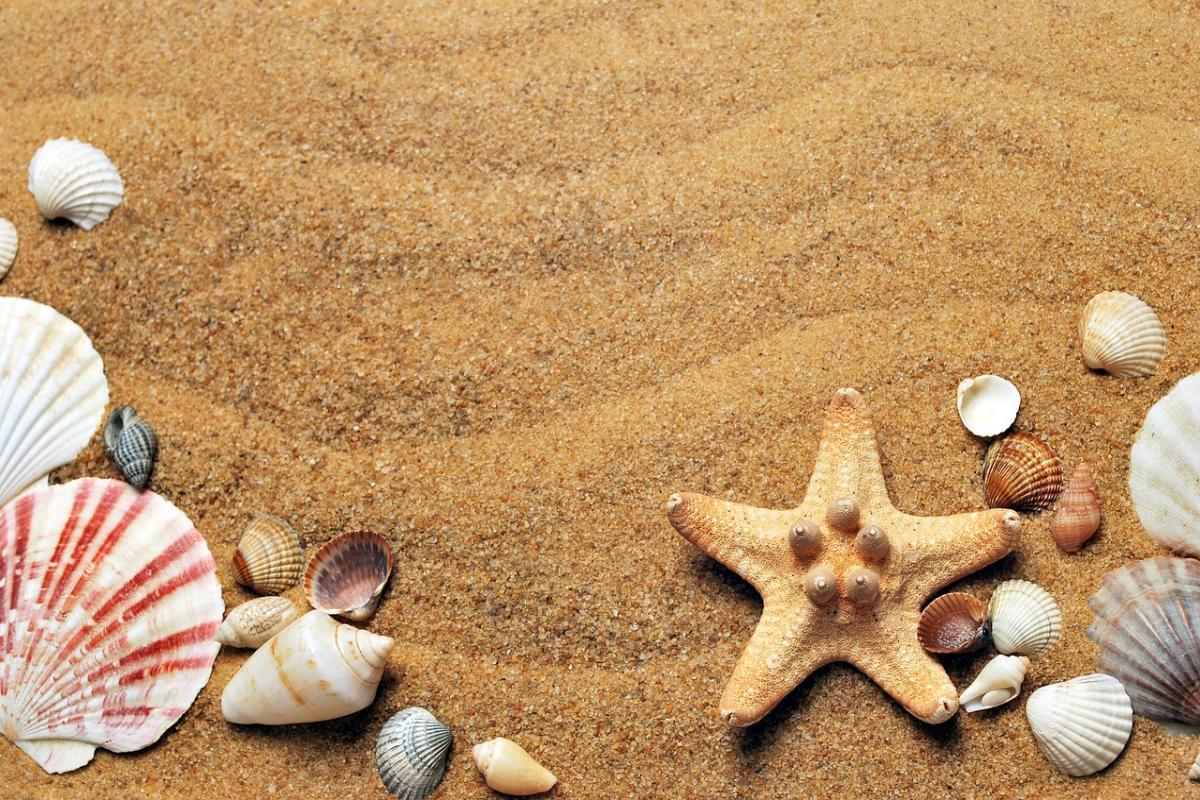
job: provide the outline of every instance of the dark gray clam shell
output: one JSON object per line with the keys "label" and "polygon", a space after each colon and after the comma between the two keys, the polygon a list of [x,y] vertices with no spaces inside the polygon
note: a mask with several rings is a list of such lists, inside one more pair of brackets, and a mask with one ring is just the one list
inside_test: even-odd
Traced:
{"label": "dark gray clam shell", "polygon": [[148,422],[137,414],[132,406],[124,405],[117,408],[110,414],[104,433],[105,449],[118,467],[127,482],[136,488],[143,489],[148,485],[158,455],[158,443],[156,434]]}
{"label": "dark gray clam shell", "polygon": [[391,717],[381,729],[376,746],[376,755],[379,775],[387,791],[401,800],[422,800],[434,792],[443,779],[452,742],[452,732],[427,710],[419,707],[410,707]]}

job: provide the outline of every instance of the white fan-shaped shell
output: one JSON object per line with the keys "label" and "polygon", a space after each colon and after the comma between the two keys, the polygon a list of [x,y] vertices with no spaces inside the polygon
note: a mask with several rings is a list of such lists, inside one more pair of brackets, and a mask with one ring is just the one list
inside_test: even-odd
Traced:
{"label": "white fan-shaped shell", "polygon": [[1080,323],[1083,359],[1087,368],[1103,370],[1117,377],[1145,377],[1155,373],[1166,352],[1167,342],[1164,327],[1152,308],[1139,298],[1129,293],[1109,291],[1098,294],[1090,300],[1084,310]]}
{"label": "white fan-shaped shell", "polygon": [[7,274],[15,259],[18,247],[18,234],[14,225],[8,220],[0,218],[0,280]]}
{"label": "white fan-shaped shell", "polygon": [[1119,680],[1108,675],[1096,673],[1040,688],[1031,695],[1026,705],[1026,715],[1035,738],[1043,754],[1058,770],[1069,776],[1086,776],[1102,770],[1114,761],[1124,749],[1132,729],[1132,710],[1129,699]]}
{"label": "white fan-shaped shell", "polygon": [[381,729],[376,745],[376,759],[381,780],[389,793],[401,800],[422,800],[435,791],[445,774],[447,758],[452,742],[452,732],[426,709],[413,707],[399,712],[388,720]]}
{"label": "white fan-shaped shell", "polygon": [[35,197],[40,213],[48,220],[66,218],[85,231],[106,220],[123,199],[124,187],[119,172],[103,151],[89,144],[64,138],[47,141],[33,156],[28,169],[28,189]]}
{"label": "white fan-shaped shell", "polygon": [[1023,656],[1000,655],[993,658],[981,671],[975,680],[960,696],[961,707],[969,713],[998,707],[1014,699],[1019,693],[1029,665],[1029,659]]}
{"label": "white fan-shaped shell", "polygon": [[981,375],[975,378],[962,380],[957,389],[957,408],[963,424],[974,435],[985,438],[998,435],[1008,429],[1015,420],[1020,406],[1021,396],[1014,384],[1002,377],[994,375]]}
{"label": "white fan-shaped shell", "polygon": [[0,458],[0,504],[4,503],[59,466],[72,460],[86,444],[100,424],[109,395],[101,360],[81,327],[49,307],[29,300],[0,297]]}
{"label": "white fan-shaped shell", "polygon": [[1009,654],[1039,655],[1054,645],[1061,636],[1061,613],[1056,602],[1043,588],[1029,581],[1011,580],[1001,583],[996,589],[989,604],[989,614],[991,619],[993,644],[1000,653]]}
{"label": "white fan-shaped shell", "polygon": [[1159,543],[1176,553],[1200,557],[1200,372],[1183,379],[1150,409],[1133,444],[1130,460],[1129,486],[1134,507],[1144,528]]}
{"label": "white fan-shaped shell", "polygon": [[139,493],[121,481],[82,479],[27,493],[0,510],[0,731],[49,772],[69,771],[90,762],[98,745],[115,752],[135,751],[156,741],[190,706],[208,679],[219,646],[212,640],[224,610],[214,562],[202,537],[180,510],[153,492]]}

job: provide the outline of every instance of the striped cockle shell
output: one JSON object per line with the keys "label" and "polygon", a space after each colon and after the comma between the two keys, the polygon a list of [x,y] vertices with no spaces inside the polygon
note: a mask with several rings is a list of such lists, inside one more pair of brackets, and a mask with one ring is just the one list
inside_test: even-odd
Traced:
{"label": "striped cockle shell", "polygon": [[48,220],[65,218],[85,231],[108,219],[112,211],[121,203],[124,193],[123,182],[117,170],[104,152],[94,146],[79,141],[60,138],[46,141],[31,159],[28,171],[28,189],[34,196],[41,214]]}
{"label": "striped cockle shell", "polygon": [[1034,512],[1047,510],[1054,505],[1062,489],[1063,476],[1060,460],[1048,444],[1032,434],[1015,433],[993,443],[987,452],[983,475],[986,501],[991,508],[1009,508],[1019,511]]}
{"label": "striped cockle shell", "polygon": [[224,607],[209,547],[184,513],[154,492],[137,492],[123,482],[87,478],[26,493],[0,509],[0,712],[0,731],[48,772],[66,772],[87,764],[98,746],[116,752],[136,751],[153,743],[185,713],[208,680],[219,646],[213,639]]}
{"label": "striped cockle shell", "polygon": [[1091,470],[1086,463],[1080,463],[1073,474],[1062,494],[1059,506],[1052,518],[1050,525],[1051,535],[1057,546],[1065,552],[1076,552],[1096,533],[1101,523],[1100,503],[1096,486]]}
{"label": "striped cockle shell", "polygon": [[993,594],[989,604],[992,640],[996,650],[1003,654],[1021,654],[1035,656],[1044,653],[1058,641],[1061,635],[1061,613],[1057,604],[1046,590],[1034,583],[1022,580],[1011,580],[1000,583]]}
{"label": "striped cockle shell", "polygon": [[1019,693],[1030,662],[1026,656],[999,655],[990,660],[981,671],[975,680],[960,696],[961,708],[970,713],[995,708],[1014,699]]}
{"label": "striped cockle shell", "polygon": [[390,544],[384,536],[370,531],[359,531],[341,535],[324,544],[311,558],[304,575],[304,591],[311,605],[316,609],[354,621],[363,621],[373,614],[392,571],[393,557]]}
{"label": "striped cockle shell", "polygon": [[387,791],[400,800],[422,800],[435,791],[443,779],[452,742],[452,732],[426,709],[412,706],[392,716],[381,729],[376,744],[376,758],[379,775]]}
{"label": "striped cockle shell", "polygon": [[917,637],[926,652],[943,654],[968,652],[982,646],[988,635],[988,617],[986,605],[976,597],[967,593],[953,592],[936,597],[923,611],[918,622]]}
{"label": "striped cockle shell", "polygon": [[1015,420],[1021,403],[1021,396],[1014,384],[1002,377],[994,375],[982,375],[963,380],[957,388],[957,406],[961,421],[972,434],[984,438],[992,437],[1001,434],[1011,426]]}
{"label": "striped cockle shell", "polygon": [[216,640],[223,645],[244,648],[258,648],[300,616],[300,609],[289,599],[276,596],[269,596],[252,599],[238,606],[231,611],[216,632]]}
{"label": "striped cockle shell", "polygon": [[14,225],[6,219],[0,218],[0,280],[7,274],[15,259],[18,247],[18,234]]}
{"label": "striped cockle shell", "polygon": [[525,796],[549,791],[557,782],[556,777],[535,760],[520,745],[506,738],[499,737],[477,745],[473,749],[473,757],[488,786],[492,789],[503,794],[518,796]]}
{"label": "striped cockle shell", "polygon": [[131,405],[118,406],[110,415],[103,436],[107,453],[117,465],[126,481],[136,488],[143,489],[147,486],[157,458],[158,440],[155,431],[145,419],[137,414]]}
{"label": "striped cockle shell", "polygon": [[1200,450],[1200,372],[1184,378],[1149,410],[1132,446],[1128,481],[1134,509],[1147,533],[1160,544],[1179,554],[1200,558],[1200,463],[1195,456]]}
{"label": "striped cockle shell", "polygon": [[279,517],[268,515],[259,515],[250,522],[239,541],[233,562],[237,582],[262,594],[277,594],[290,588],[298,582],[303,570],[303,553],[298,535],[286,521]]}
{"label": "striped cockle shell", "polygon": [[1032,694],[1026,704],[1026,716],[1035,739],[1044,756],[1061,772],[1072,777],[1091,775],[1103,769],[1113,762],[1124,749],[1132,730],[1132,710],[1129,698],[1120,681],[1109,675],[1097,673],[1042,687]]}
{"label": "striped cockle shell", "polygon": [[1144,377],[1154,374],[1166,352],[1167,344],[1165,329],[1152,308],[1139,298],[1129,293],[1109,291],[1095,295],[1086,306],[1080,321],[1083,361],[1089,369],[1103,370],[1117,377]]}

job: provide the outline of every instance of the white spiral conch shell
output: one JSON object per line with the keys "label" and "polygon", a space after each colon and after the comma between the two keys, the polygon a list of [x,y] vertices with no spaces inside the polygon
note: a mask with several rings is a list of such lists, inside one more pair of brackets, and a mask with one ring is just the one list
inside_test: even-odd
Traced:
{"label": "white spiral conch shell", "polygon": [[515,796],[525,796],[549,791],[557,782],[556,777],[536,761],[520,746],[507,738],[499,737],[477,745],[473,749],[473,756],[477,767],[483,775],[488,786],[497,792]]}
{"label": "white spiral conch shell", "polygon": [[6,219],[0,218],[0,280],[7,274],[15,259],[18,247],[18,234],[14,225]]}
{"label": "white spiral conch shell", "polygon": [[64,138],[47,141],[34,155],[28,169],[28,189],[35,197],[40,213],[48,220],[65,218],[84,230],[89,230],[106,220],[123,199],[124,187],[119,173],[103,151],[89,144]]}
{"label": "white spiral conch shell", "polygon": [[999,655],[988,662],[971,685],[962,694],[960,698],[961,707],[968,713],[994,708],[1009,702],[1016,697],[1019,693],[1030,662],[1027,657],[1019,656]]}
{"label": "white spiral conch shell", "polygon": [[224,718],[232,723],[276,725],[322,721],[347,715],[367,707],[374,699],[394,639],[337,622],[323,612],[313,610],[307,613],[254,652],[222,692],[221,704]]}
{"label": "white spiral conch shell", "polygon": [[1014,384],[1002,377],[994,375],[981,375],[975,378],[964,379],[957,388],[957,409],[964,426],[974,435],[983,438],[997,436],[1009,428],[1015,420],[1021,403],[1021,396]]}
{"label": "white spiral conch shell", "polygon": [[1130,459],[1129,485],[1134,508],[1144,528],[1160,544],[1179,554],[1200,557],[1200,493],[1195,489],[1200,483],[1200,464],[1195,455],[1200,449],[1200,372],[1182,379],[1170,392],[1151,407],[1133,444]]}
{"label": "white spiral conch shell", "polygon": [[1113,762],[1124,749],[1132,729],[1132,710],[1129,699],[1119,680],[1108,675],[1096,673],[1040,688],[1032,694],[1026,704],[1026,715],[1036,741],[1043,754],[1060,772],[1073,777],[1090,775],[1103,769]]}
{"label": "white spiral conch shell", "polygon": [[268,596],[254,599],[241,604],[231,611],[216,632],[216,640],[221,644],[233,647],[256,649],[275,635],[283,630],[300,616],[300,609],[289,599],[276,596]]}
{"label": "white spiral conch shell", "polygon": [[992,628],[992,640],[996,650],[1003,654],[1021,654],[1035,656],[1044,653],[1058,641],[1061,635],[1061,613],[1056,602],[1043,588],[1029,581],[1010,580],[1002,583],[995,590],[989,604],[989,611]]}
{"label": "white spiral conch shell", "polygon": [[1154,374],[1166,352],[1167,344],[1165,329],[1152,308],[1139,298],[1129,293],[1108,291],[1098,294],[1091,299],[1085,308],[1080,322],[1083,361],[1088,368],[1106,371],[1117,377],[1144,377]]}

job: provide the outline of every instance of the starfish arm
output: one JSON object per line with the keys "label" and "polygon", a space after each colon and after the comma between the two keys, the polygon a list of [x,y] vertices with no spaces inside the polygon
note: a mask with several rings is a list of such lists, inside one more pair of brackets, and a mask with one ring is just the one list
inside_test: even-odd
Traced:
{"label": "starfish arm", "polygon": [[875,431],[862,396],[856,390],[843,388],[837,392],[827,408],[824,428],[806,496],[828,498],[849,497],[864,505],[877,506],[890,505],[877,445]]}
{"label": "starfish arm", "polygon": [[958,710],[959,704],[957,691],[942,666],[922,649],[911,630],[901,637],[883,637],[878,640],[879,646],[862,648],[847,656],[848,661],[867,675],[911,714],[926,723],[937,724],[950,719]]}
{"label": "starfish arm", "polygon": [[1002,558],[1016,549],[1020,542],[1021,520],[1017,513],[1008,509],[992,509],[985,511],[966,513],[943,517],[906,517],[902,524],[901,551],[895,555],[913,568],[904,570],[911,576],[907,590],[916,603],[921,604],[938,590]]}
{"label": "starfish arm", "polygon": [[793,513],[758,508],[696,494],[673,494],[667,504],[669,520],[680,534],[752,584],[762,595],[775,582],[795,569],[796,558],[789,543],[788,532],[796,521]]}

